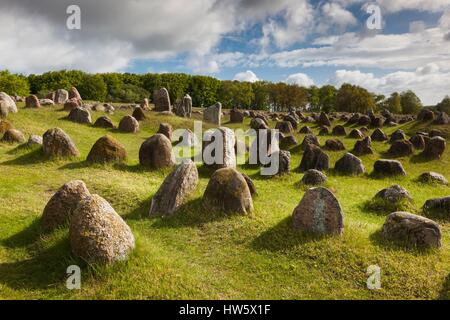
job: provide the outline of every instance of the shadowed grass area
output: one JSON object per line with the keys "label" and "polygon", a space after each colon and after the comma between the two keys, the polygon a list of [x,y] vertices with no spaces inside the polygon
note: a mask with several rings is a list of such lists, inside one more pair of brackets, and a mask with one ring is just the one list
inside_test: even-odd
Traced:
{"label": "shadowed grass area", "polygon": [[[140,123],[141,131],[136,134],[126,134],[61,120],[66,114],[51,108],[27,109],[20,108],[20,112],[9,117],[14,126],[26,134],[42,134],[49,128],[60,127],[71,136],[81,153],[79,158],[67,160],[45,160],[40,149],[21,148],[16,145],[0,144],[0,282],[0,298],[17,299],[318,299],[449,299],[450,241],[450,221],[439,219],[443,236],[441,250],[424,252],[417,249],[406,248],[382,239],[379,235],[387,212],[372,213],[363,206],[381,189],[397,184],[407,189],[413,198],[417,214],[427,199],[450,196],[450,187],[418,183],[417,178],[422,172],[435,171],[450,177],[450,149],[441,160],[415,161],[415,157],[399,159],[408,173],[407,177],[374,178],[370,175],[375,161],[390,148],[388,143],[373,142],[375,154],[361,157],[368,173],[357,177],[339,176],[330,169],[326,186],[334,192],[343,207],[345,229],[342,237],[319,237],[297,233],[291,227],[291,215],[306,190],[299,183],[303,175],[295,170],[299,166],[303,151],[299,148],[292,148],[292,174],[273,178],[261,177],[257,166],[243,165],[238,168],[253,179],[258,192],[254,200],[255,211],[251,216],[229,215],[206,211],[202,205],[201,198],[213,170],[199,165],[200,182],[197,191],[176,216],[167,218],[148,218],[151,199],[170,170],[152,171],[139,166],[138,153],[143,141],[158,131],[160,122],[170,122],[174,128],[194,129],[193,121],[202,117],[196,114],[193,119],[163,116],[149,111],[146,120]],[[46,203],[60,186],[73,179],[83,179],[91,192],[103,196],[129,224],[136,238],[136,249],[128,261],[109,267],[86,266],[71,254],[67,227],[48,234],[42,233],[39,221]],[[127,162],[120,164],[90,165],[84,161],[95,140],[109,133],[125,146],[129,156]],[[65,286],[67,266],[78,263],[82,268],[82,291],[68,291]],[[366,288],[366,269],[375,263],[382,269],[382,290],[372,292]],[[410,134],[433,127],[415,122],[383,130],[389,134],[399,128]],[[331,166],[347,151],[328,152]],[[338,137],[348,150],[352,150],[356,140]],[[118,110],[111,118],[116,125],[128,111]],[[227,116],[224,123],[231,128],[248,128],[249,118],[243,125],[229,124]],[[105,114],[92,112],[93,121]],[[321,146],[331,136],[320,136]],[[295,133],[300,144],[305,135]],[[316,135],[319,129],[312,126]]]}

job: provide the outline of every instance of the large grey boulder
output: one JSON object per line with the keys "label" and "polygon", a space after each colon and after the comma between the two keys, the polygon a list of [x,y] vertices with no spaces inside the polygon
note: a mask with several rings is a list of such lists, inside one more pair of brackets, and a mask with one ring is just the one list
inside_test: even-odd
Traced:
{"label": "large grey boulder", "polygon": [[253,210],[253,200],[247,183],[242,174],[232,168],[224,168],[216,171],[211,177],[203,196],[203,204],[206,210],[213,211],[221,211],[227,213],[250,214]]}
{"label": "large grey boulder", "polygon": [[153,99],[155,106],[155,111],[163,112],[166,111],[171,112],[172,108],[169,94],[167,89],[166,88],[162,88],[154,92],[154,99]]}
{"label": "large grey boulder", "polygon": [[187,160],[176,168],[164,181],[157,192],[153,197],[151,202],[151,206],[149,214],[151,216],[169,216],[175,214],[180,207],[185,203],[195,190],[198,184],[198,173],[197,168],[194,162],[190,160]]}
{"label": "large grey boulder", "polygon": [[134,117],[130,116],[124,116],[121,120],[118,127],[119,130],[126,133],[137,133],[139,130],[139,123]]}
{"label": "large grey boulder", "polygon": [[44,230],[51,231],[58,227],[63,226],[70,221],[74,212],[81,201],[91,196],[90,192],[83,181],[79,180],[74,180],[63,185],[51,198],[44,209],[41,221]]}
{"label": "large grey boulder", "polygon": [[162,134],[156,134],[148,139],[141,145],[139,153],[139,161],[142,166],[154,169],[159,169],[168,167],[172,167],[175,163],[175,156],[172,149],[172,145],[170,140],[166,136]]}
{"label": "large grey boulder", "polygon": [[322,235],[328,234],[337,235],[341,235],[344,229],[343,216],[343,212],[340,204],[332,192],[327,189],[322,187],[307,190],[299,204],[294,210],[292,216],[294,229],[303,232],[309,232]]}
{"label": "large grey boulder", "polygon": [[329,170],[329,159],[328,155],[321,150],[318,146],[310,144],[306,144],[305,150],[299,168],[301,172],[304,172],[311,169],[315,169],[320,171]]}
{"label": "large grey boulder", "polygon": [[374,175],[385,176],[392,176],[401,175],[405,176],[406,172],[400,162],[396,160],[391,160],[379,159],[381,160],[377,160],[374,164],[374,169],[373,173]]}
{"label": "large grey boulder", "polygon": [[82,200],[73,214],[69,232],[70,243],[73,254],[90,264],[111,264],[115,262],[126,260],[135,246],[135,240],[132,232],[130,228],[107,201],[98,195],[94,195]]}
{"label": "large grey boulder", "polygon": [[424,212],[428,215],[434,215],[442,217],[448,219],[450,218],[450,197],[445,197],[443,198],[439,198],[427,200],[423,208]]}
{"label": "large grey boulder", "polygon": [[43,150],[45,155],[49,157],[76,157],[80,154],[78,150],[72,140],[62,129],[58,128],[50,129],[43,135]]}
{"label": "large grey boulder", "polygon": [[429,159],[440,159],[442,156],[445,150],[446,146],[446,142],[444,138],[437,136],[432,138],[426,143],[425,149],[421,154],[421,155]]}
{"label": "large grey boulder", "polygon": [[15,101],[7,94],[3,92],[0,92],[0,101],[3,101],[5,104],[5,108],[8,112],[9,113],[17,113],[18,111]]}
{"label": "large grey boulder", "polygon": [[73,109],[72,109],[69,114],[68,116],[68,120],[76,123],[85,124],[91,124],[92,122],[90,111],[83,107],[77,107]]}
{"label": "large grey boulder", "polygon": [[222,109],[222,105],[219,101],[217,103],[205,109],[203,113],[203,121],[214,124],[221,126]]}
{"label": "large grey boulder", "polygon": [[69,98],[69,94],[67,90],[61,89],[57,89],[55,93],[54,102],[57,104],[64,104]]}
{"label": "large grey boulder", "polygon": [[364,173],[365,172],[365,168],[361,159],[350,153],[346,153],[344,156],[335,163],[335,171],[341,174],[348,175],[359,175]]}
{"label": "large grey boulder", "polygon": [[233,130],[225,127],[220,127],[220,128],[208,130],[204,135],[203,150],[203,161],[206,165],[211,166],[217,169],[222,168],[228,168],[226,167],[236,168],[237,164],[235,150],[236,138]]}
{"label": "large grey boulder", "polygon": [[437,248],[441,247],[441,230],[438,224],[432,220],[405,212],[394,212],[387,217],[382,230],[383,237],[390,240],[400,241],[404,243],[408,246]]}

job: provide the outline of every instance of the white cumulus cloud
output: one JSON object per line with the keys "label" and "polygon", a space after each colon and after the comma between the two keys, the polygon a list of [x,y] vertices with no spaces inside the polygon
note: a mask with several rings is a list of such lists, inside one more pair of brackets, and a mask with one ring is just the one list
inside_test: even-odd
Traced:
{"label": "white cumulus cloud", "polygon": [[289,75],[285,80],[286,83],[291,84],[296,84],[300,86],[307,87],[314,85],[314,80],[307,75],[308,74],[301,73],[297,73],[295,74]]}
{"label": "white cumulus cloud", "polygon": [[238,73],[234,76],[233,80],[241,81],[242,82],[255,82],[259,81],[259,80],[255,73],[250,70],[246,70],[248,71]]}

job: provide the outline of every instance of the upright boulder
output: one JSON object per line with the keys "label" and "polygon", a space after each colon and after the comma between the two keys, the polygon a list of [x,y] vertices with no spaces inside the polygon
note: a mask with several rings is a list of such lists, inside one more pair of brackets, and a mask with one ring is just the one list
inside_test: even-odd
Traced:
{"label": "upright boulder", "polygon": [[307,134],[302,142],[301,147],[304,150],[306,150],[307,145],[314,145],[319,147],[320,146],[318,138],[313,134]]}
{"label": "upright boulder", "polygon": [[169,216],[175,214],[178,209],[182,206],[195,190],[198,184],[198,173],[197,168],[194,162],[190,160],[187,160],[177,167],[164,181],[157,192],[152,198],[149,216]]}
{"label": "upright boulder", "polygon": [[371,139],[374,141],[383,142],[388,140],[389,139],[385,133],[379,128],[375,129],[371,136]]}
{"label": "upright boulder", "polygon": [[395,143],[393,142],[398,141],[407,140],[407,139],[406,135],[404,131],[400,129],[398,129],[392,134],[389,141],[391,143]]}
{"label": "upright boulder", "polygon": [[301,172],[304,172],[311,169],[315,169],[320,171],[329,170],[329,159],[328,155],[323,152],[318,146],[307,144],[299,168]]}
{"label": "upright boulder", "polygon": [[162,88],[154,92],[154,97],[155,111],[163,112],[166,111],[172,112],[172,108],[169,94],[167,89],[166,88]]}
{"label": "upright boulder", "polygon": [[442,156],[445,150],[446,146],[446,142],[444,138],[437,136],[432,138],[426,144],[424,151],[422,152],[422,156],[423,156],[430,159],[440,159]]}
{"label": "upright boulder", "polygon": [[347,153],[340,159],[335,163],[335,171],[341,174],[348,175],[359,175],[364,173],[365,172],[365,168],[361,159],[350,153]]}
{"label": "upright boulder", "polygon": [[333,235],[341,235],[344,229],[343,216],[343,212],[339,202],[333,194],[328,189],[321,187],[320,187],[307,190],[304,196],[297,207],[294,210],[292,216],[294,229],[303,232],[310,232],[315,234],[324,235],[330,234]]}
{"label": "upright boulder", "polygon": [[328,117],[324,112],[322,112],[319,117],[318,122],[317,120],[318,125],[330,127],[331,126],[331,122]]}
{"label": "upright boulder", "polygon": [[71,87],[71,88],[68,93],[68,98],[71,99],[75,99],[81,102],[82,100],[81,96],[76,87]]}
{"label": "upright boulder", "polygon": [[232,109],[230,112],[230,122],[233,123],[243,123],[244,117],[244,116],[243,112],[242,112],[237,109]]}
{"label": "upright boulder", "polygon": [[321,185],[327,181],[327,176],[323,173],[320,171],[313,169],[306,171],[301,181],[304,185],[315,186]]}
{"label": "upright boulder", "polygon": [[69,99],[65,101],[64,106],[64,111],[69,111],[69,112],[74,109],[81,106],[81,103],[76,99]]}
{"label": "upright boulder", "polygon": [[114,125],[112,121],[109,117],[105,116],[102,116],[98,118],[94,124],[94,127],[103,128],[107,129],[108,128],[114,128]]}
{"label": "upright boulder", "polygon": [[133,117],[138,121],[142,121],[146,119],[146,116],[142,108],[140,107],[136,107],[133,112],[132,117]]}
{"label": "upright boulder", "polygon": [[394,141],[388,151],[388,154],[392,157],[406,157],[412,155],[414,152],[414,148],[411,142],[407,140],[400,140],[398,141]]}
{"label": "upright boulder", "polygon": [[287,121],[282,121],[277,123],[275,128],[281,132],[282,133],[289,134],[293,133],[293,128],[291,122]]}
{"label": "upright boulder", "polygon": [[125,161],[127,157],[127,153],[125,147],[112,137],[107,135],[97,140],[93,146],[87,157],[87,161],[93,163],[103,163],[121,161]]}
{"label": "upright boulder", "polygon": [[57,104],[63,104],[69,99],[69,95],[68,91],[67,91],[63,89],[59,89],[55,91],[54,102]]}
{"label": "upright boulder", "polygon": [[214,124],[221,126],[222,106],[222,105],[219,101],[217,103],[205,109],[203,113],[203,121]]}
{"label": "upright boulder", "polygon": [[211,177],[204,193],[203,198],[203,204],[206,210],[211,211],[222,211],[226,213],[250,214],[253,210],[253,202],[251,194],[245,178],[239,172],[232,168],[224,168],[216,171]]}
{"label": "upright boulder", "polygon": [[58,128],[50,129],[43,135],[43,148],[44,154],[48,157],[78,157],[80,153],[79,152],[72,140],[62,129]]}
{"label": "upright boulder", "polygon": [[441,230],[438,224],[432,220],[405,212],[394,212],[387,217],[382,230],[382,234],[386,239],[404,242],[407,246],[418,247],[438,248],[441,247]]}
{"label": "upright boulder", "polygon": [[8,129],[4,134],[1,140],[1,142],[9,143],[13,144],[14,143],[23,143],[26,141],[25,137],[22,132],[16,129]]}
{"label": "upright boulder", "polygon": [[83,107],[77,107],[73,109],[72,109],[69,114],[68,116],[68,120],[74,122],[82,124],[91,124],[92,122],[90,111]]}
{"label": "upright boulder", "polygon": [[346,136],[347,134],[345,127],[341,125],[338,125],[334,127],[332,131],[332,135],[337,136]]}
{"label": "upright boulder", "polygon": [[225,127],[218,127],[220,128],[208,130],[204,135],[203,150],[203,161],[205,165],[211,166],[217,169],[222,168],[228,168],[226,167],[236,168],[237,164],[236,160],[236,156],[234,148],[236,143],[236,138],[233,130]]}
{"label": "upright boulder", "polygon": [[405,176],[406,172],[400,162],[396,160],[391,160],[379,159],[381,160],[377,160],[374,164],[374,169],[373,173],[374,175],[383,176],[394,176],[401,175]]}
{"label": "upright boulder", "polygon": [[175,157],[172,149],[172,145],[170,141],[167,137],[162,134],[156,134],[148,139],[141,145],[139,153],[139,158],[141,166],[148,167],[154,169],[158,169],[168,167],[172,167],[175,163]]}
{"label": "upright boulder", "polygon": [[413,136],[409,140],[412,145],[413,145],[414,149],[421,150],[422,150],[425,148],[426,142],[425,138],[423,135],[417,134]]}
{"label": "upright boulder", "polygon": [[139,123],[134,117],[130,116],[124,116],[120,122],[118,127],[119,131],[121,131],[127,133],[137,133],[139,130]]}
{"label": "upright boulder", "polygon": [[70,221],[79,203],[83,200],[91,196],[90,192],[83,181],[79,180],[74,180],[63,185],[51,198],[44,209],[41,221],[44,230],[51,231],[58,227],[63,226]]}
{"label": "upright boulder", "polygon": [[360,156],[364,155],[373,154],[374,152],[372,148],[371,139],[370,137],[367,137],[362,140],[357,141],[355,144],[353,151],[354,154]]}
{"label": "upright boulder", "polygon": [[5,106],[4,108],[9,112],[7,113],[17,113],[18,111],[15,101],[7,94],[3,92],[0,92],[0,101],[3,101]]}
{"label": "upright boulder", "polygon": [[97,195],[93,195],[85,199],[83,199],[78,206],[73,215],[69,231],[70,245],[75,256],[79,257],[90,264],[111,264],[115,262],[126,260],[129,255],[135,246],[135,240],[131,230],[125,222],[105,199]]}
{"label": "upright boulder", "polygon": [[25,107],[28,108],[40,108],[41,106],[40,102],[37,96],[33,95],[29,95],[25,100]]}

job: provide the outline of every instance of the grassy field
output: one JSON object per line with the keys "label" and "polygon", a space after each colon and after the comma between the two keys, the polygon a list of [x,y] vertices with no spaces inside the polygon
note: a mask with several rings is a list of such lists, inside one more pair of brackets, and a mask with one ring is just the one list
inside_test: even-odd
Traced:
{"label": "grassy field", "polygon": [[[382,240],[378,234],[389,211],[382,214],[366,210],[366,203],[380,190],[393,184],[400,184],[410,192],[415,202],[415,213],[421,213],[421,207],[427,199],[450,195],[449,187],[424,185],[415,181],[424,171],[437,171],[450,178],[450,146],[441,161],[422,162],[416,157],[400,159],[408,173],[407,177],[395,179],[374,179],[368,174],[360,177],[341,177],[329,172],[328,187],[334,191],[343,208],[345,228],[343,237],[314,238],[295,233],[291,227],[291,214],[305,192],[299,185],[302,174],[295,170],[289,175],[270,179],[260,177],[258,168],[245,166],[238,169],[253,178],[259,194],[254,200],[255,211],[251,217],[229,216],[202,210],[201,198],[211,172],[200,168],[200,183],[196,193],[178,216],[165,219],[149,219],[147,215],[152,197],[170,170],[154,172],[142,170],[138,165],[138,151],[142,142],[157,131],[160,122],[169,122],[176,128],[193,128],[193,120],[162,116],[151,112],[138,134],[127,134],[72,123],[62,119],[66,114],[55,109],[25,110],[21,104],[19,113],[10,115],[9,120],[25,134],[43,134],[48,128],[61,127],[71,136],[81,153],[81,158],[64,161],[43,161],[41,151],[19,148],[15,145],[0,144],[0,299],[448,299],[450,295],[450,220],[437,220],[443,228],[443,247],[439,250],[423,251],[404,248]],[[40,217],[48,200],[61,185],[73,179],[83,179],[92,193],[96,193],[107,199],[130,226],[136,238],[136,250],[127,262],[108,267],[88,267],[71,255],[67,227],[45,235],[40,229]],[[125,165],[87,166],[85,159],[93,143],[108,132],[126,146],[129,156]],[[82,290],[66,290],[66,267],[73,264],[82,265]],[[371,265],[380,265],[382,272],[382,290],[373,291],[366,288],[367,269]],[[373,143],[378,154],[361,157],[369,174],[372,170],[373,164],[390,147],[386,143]],[[431,126],[410,123],[399,127],[410,133],[423,129],[428,130]],[[292,167],[296,169],[301,161],[301,151],[295,150],[292,154]],[[129,111],[118,111],[111,117],[116,124]],[[332,166],[344,152],[329,152]],[[345,146],[351,151],[356,140],[343,139]],[[93,120],[104,114],[93,112]],[[386,128],[385,132],[390,133],[397,128]],[[321,143],[331,137],[319,137]],[[303,135],[296,134],[298,141],[302,141]]]}

